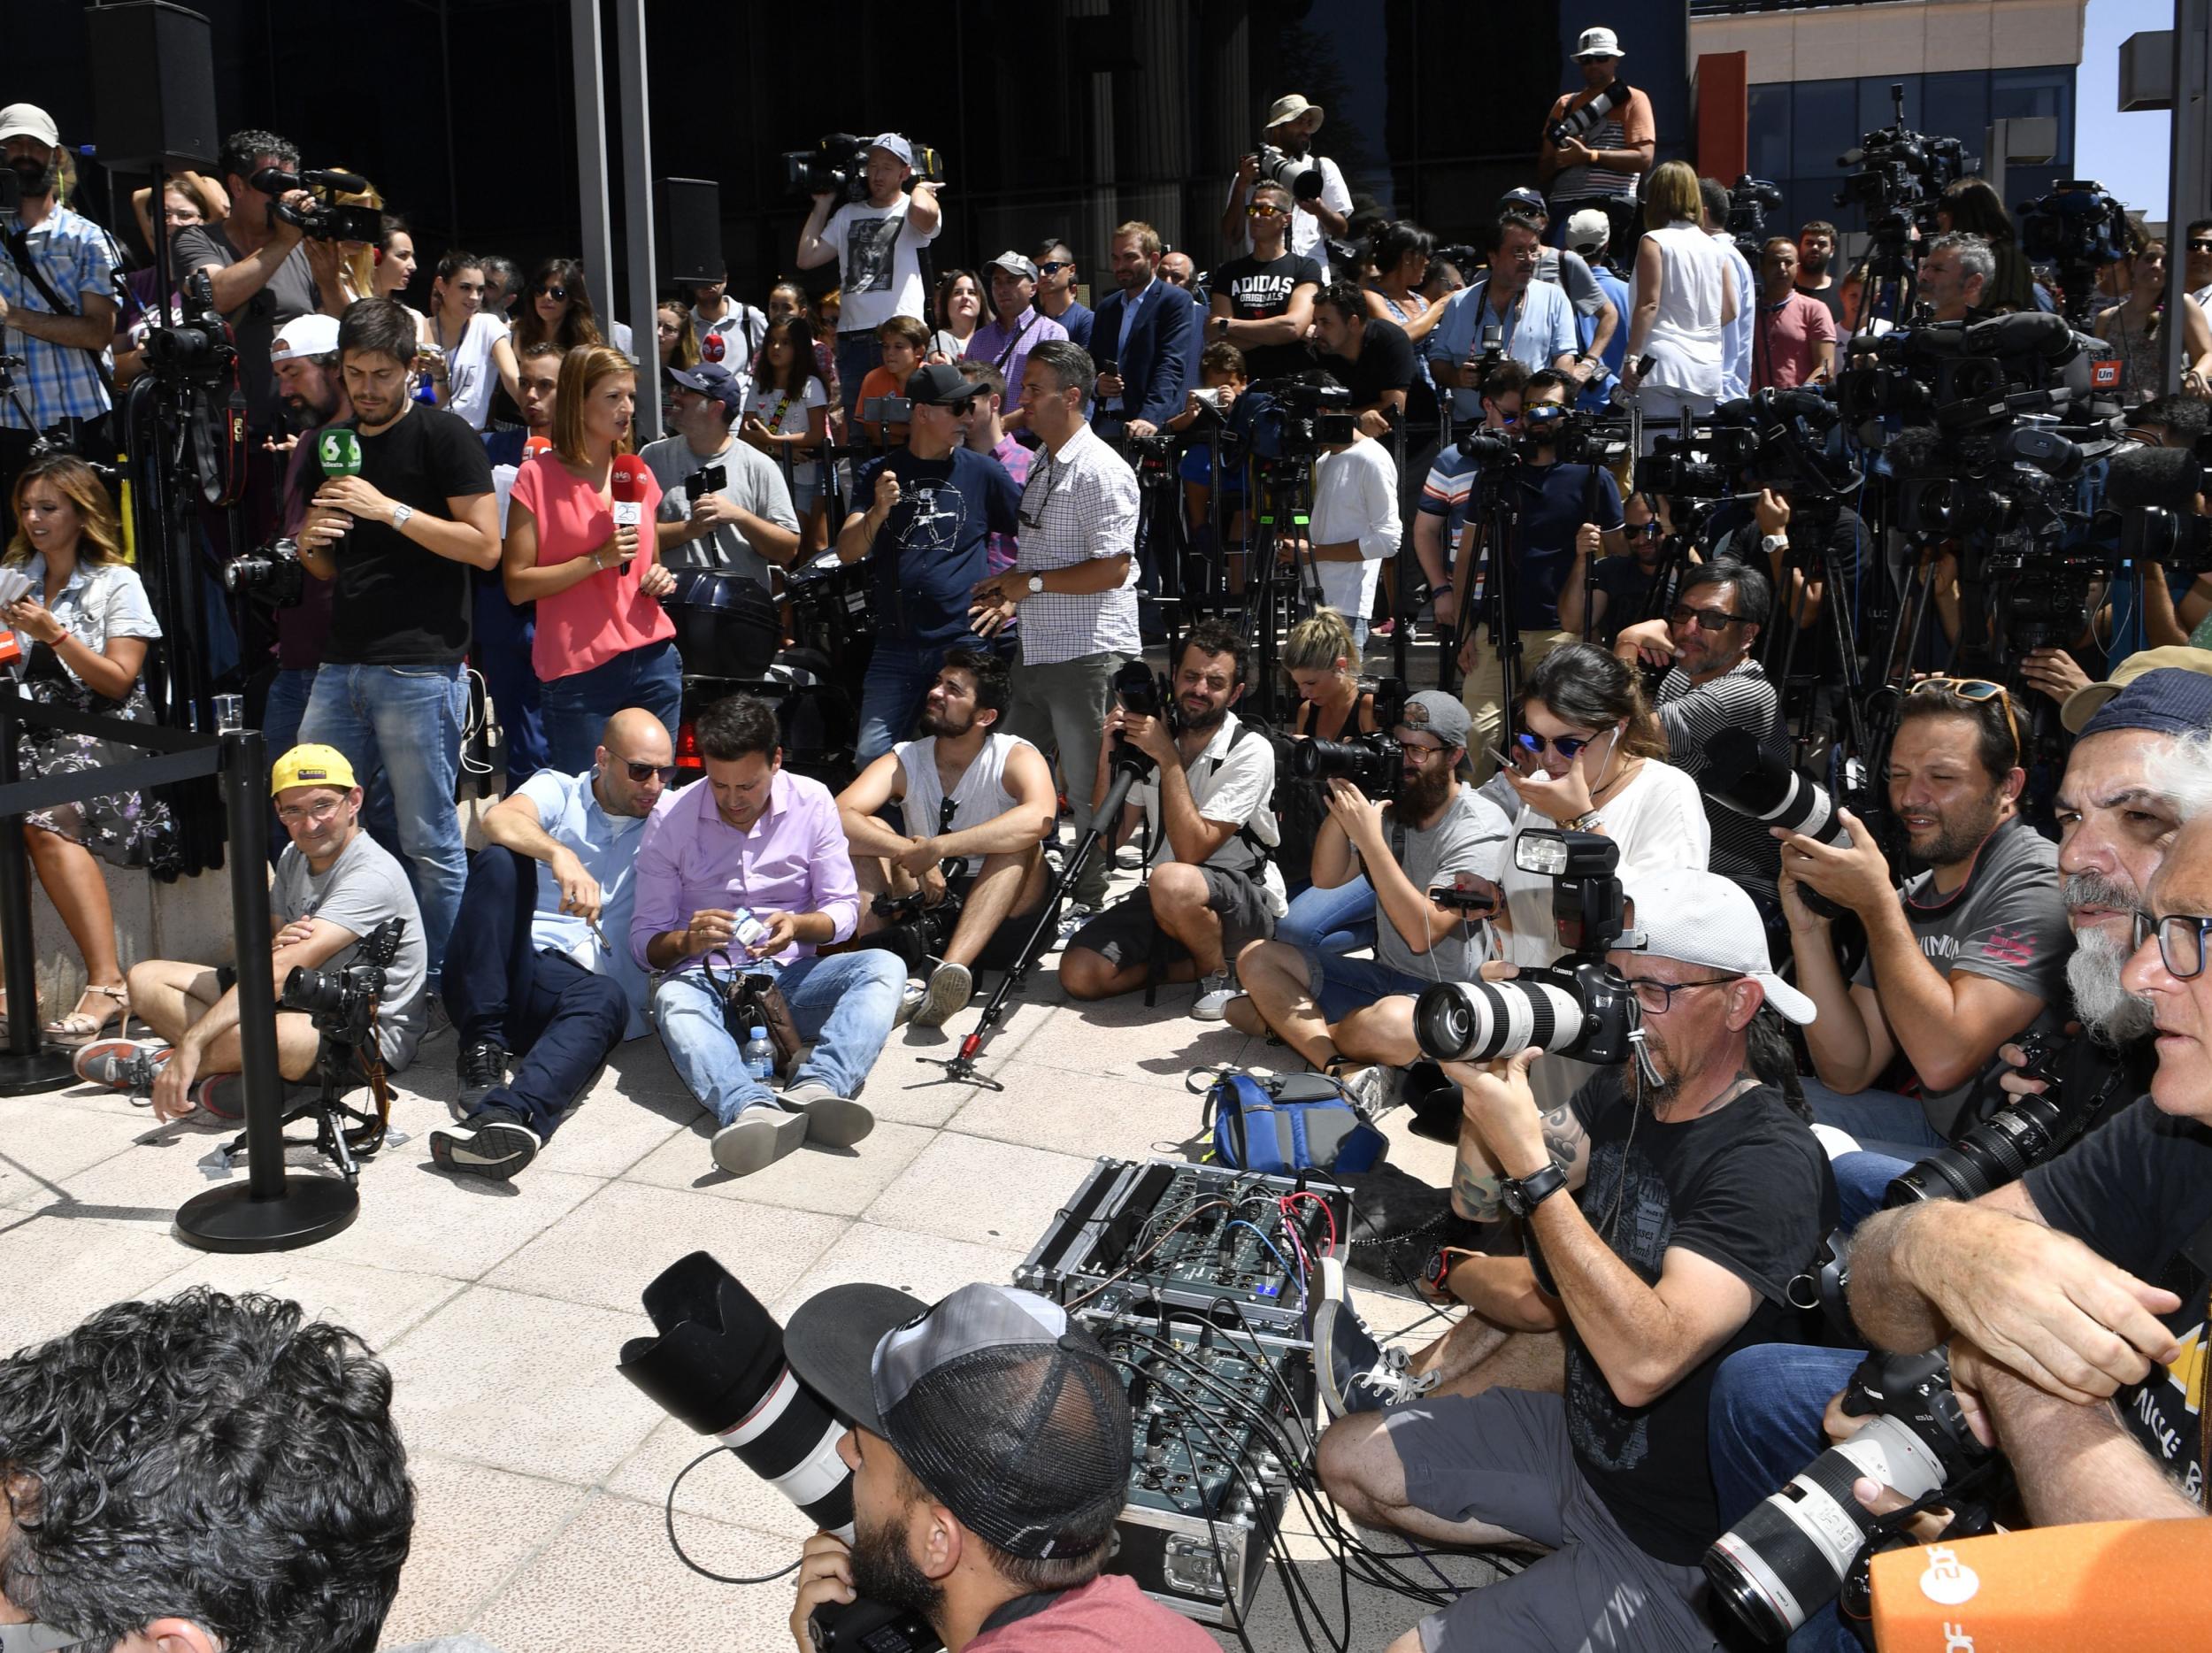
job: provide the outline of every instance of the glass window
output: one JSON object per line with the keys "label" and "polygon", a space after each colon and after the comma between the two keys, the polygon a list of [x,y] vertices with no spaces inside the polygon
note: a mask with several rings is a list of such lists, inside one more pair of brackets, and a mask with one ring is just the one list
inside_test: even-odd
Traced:
{"label": "glass window", "polygon": [[1857,81],[1847,80],[1801,82],[1795,86],[1793,98],[1792,149],[1795,176],[1801,179],[1836,177],[1845,170],[1836,158],[1846,150],[1857,146],[1863,129],[1857,124]]}
{"label": "glass window", "polygon": [[1786,82],[1748,88],[1747,119],[1748,169],[1755,177],[1766,180],[1787,180],[1793,176],[1790,130],[1792,87]]}
{"label": "glass window", "polygon": [[2073,71],[2066,68],[2052,67],[1992,71],[1987,115],[1990,119],[2042,116],[2056,118],[2058,124],[2058,144],[2054,164],[2062,177],[2071,163],[2073,134]]}
{"label": "glass window", "polygon": [[1989,119],[1988,73],[1984,70],[1926,75],[1923,82],[1925,107],[1938,111],[1943,135],[1957,135],[1963,141],[1970,154],[1980,155],[1985,146],[1985,130]]}
{"label": "glass window", "polygon": [[[1857,81],[1858,96],[1857,126],[1850,143],[1855,147],[1865,134],[1893,125],[1897,119],[1895,106],[1889,91],[1893,85],[1901,85],[1904,96],[1903,123],[1912,129],[1922,130],[1922,77],[1917,75],[1863,77]],[[1947,123],[1952,119],[1947,110],[1943,118]],[[1947,133],[1955,128],[1946,125]]]}

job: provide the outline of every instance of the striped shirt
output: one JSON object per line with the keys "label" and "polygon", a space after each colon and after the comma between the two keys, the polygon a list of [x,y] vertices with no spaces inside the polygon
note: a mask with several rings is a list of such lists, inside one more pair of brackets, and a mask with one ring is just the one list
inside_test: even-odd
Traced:
{"label": "striped shirt", "polygon": [[1021,497],[1016,568],[1022,575],[1072,566],[1094,558],[1128,557],[1127,573],[1119,588],[1082,596],[1049,591],[1025,596],[1018,607],[1022,661],[1028,666],[1062,663],[1110,651],[1134,657],[1143,653],[1138,621],[1135,536],[1140,511],[1139,486],[1131,465],[1087,427],[1079,424],[1057,452],[1034,453]]}
{"label": "striped shirt", "polygon": [[[1640,90],[1624,88],[1627,97],[1607,113],[1593,131],[1583,135],[1582,142],[1594,152],[1619,151],[1655,138],[1655,118],[1648,97]],[[1605,197],[1635,197],[1640,188],[1640,174],[1618,173],[1594,166],[1572,165],[1563,167],[1554,177],[1547,192],[1554,221],[1562,219],[1561,203]],[[1547,127],[1592,101],[1599,93],[1586,88],[1555,100],[1547,122]]]}
{"label": "striped shirt", "polygon": [[[1707,765],[1707,750],[1714,737],[1727,728],[1746,728],[1760,735],[1762,755],[1787,761],[1789,748],[1774,687],[1757,661],[1747,658],[1728,673],[1696,686],[1678,665],[1670,670],[1657,690],[1654,705],[1669,742],[1669,762],[1701,781]],[[1765,824],[1724,806],[1701,785],[1711,839],[1709,870],[1745,885],[1773,889],[1779,874],[1779,846]]]}
{"label": "striped shirt", "polygon": [[[73,312],[82,315],[87,297],[113,299],[119,259],[113,241],[99,225],[56,203],[41,222],[27,231],[22,257]],[[34,337],[20,329],[0,324],[0,348],[11,347],[26,358],[26,369],[17,381],[28,403],[37,429],[46,429],[70,417],[89,421],[110,411],[111,401],[98,374],[99,354]],[[11,311],[57,314],[5,250],[0,248],[0,297]],[[0,402],[0,427],[26,428],[12,399]],[[25,234],[20,218],[12,213],[0,221],[0,230],[11,238]]]}

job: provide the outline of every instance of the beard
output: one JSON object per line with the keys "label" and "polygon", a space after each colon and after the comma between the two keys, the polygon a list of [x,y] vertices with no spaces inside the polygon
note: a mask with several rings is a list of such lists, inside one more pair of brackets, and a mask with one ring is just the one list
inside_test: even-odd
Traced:
{"label": "beard", "polygon": [[1924,850],[1915,850],[1916,857],[1931,866],[1955,865],[1971,857],[1996,828],[1999,817],[2001,791],[1993,789],[1984,801],[1962,811],[1956,819],[1939,818],[1931,843]]}
{"label": "beard", "polygon": [[52,168],[50,164],[40,162],[29,157],[19,157],[6,162],[7,167],[19,178],[23,195],[33,197],[42,197],[50,193],[53,186]]}
{"label": "beard", "polygon": [[944,1590],[918,1568],[906,1549],[904,1531],[896,1525],[887,1523],[872,1529],[856,1527],[851,1558],[856,1595],[895,1609],[913,1612],[933,1625],[941,1622]]}
{"label": "beard", "polygon": [[2121,972],[2133,950],[2101,928],[2088,928],[2076,934],[2076,948],[2065,969],[2076,1014],[2092,1036],[2108,1046],[2118,1047],[2136,1041],[2152,1031],[2153,1008],[2148,1000],[2126,991],[2121,984]]}
{"label": "beard", "polygon": [[1828,253],[1812,254],[1801,252],[1798,268],[1798,276],[1818,276],[1825,272],[1831,260]]}
{"label": "beard", "polygon": [[926,707],[919,720],[919,730],[925,737],[956,738],[966,734],[973,726],[975,715],[972,712],[964,721],[956,721],[951,713],[933,711]]}
{"label": "beard", "polygon": [[1444,803],[1455,780],[1453,771],[1440,766],[1432,770],[1425,767],[1416,775],[1402,779],[1397,807],[1400,818],[1409,824],[1427,820]]}
{"label": "beard", "polygon": [[1212,706],[1203,712],[1194,711],[1187,701],[1180,701],[1177,706],[1180,729],[1188,732],[1204,732],[1218,727],[1225,719],[1230,708],[1226,703]]}

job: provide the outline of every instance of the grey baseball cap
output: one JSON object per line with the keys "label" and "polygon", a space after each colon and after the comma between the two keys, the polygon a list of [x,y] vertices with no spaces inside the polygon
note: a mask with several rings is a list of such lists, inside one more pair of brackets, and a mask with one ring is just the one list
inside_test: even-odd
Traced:
{"label": "grey baseball cap", "polygon": [[1465,746],[1472,732],[1471,717],[1457,698],[1438,690],[1425,690],[1408,697],[1402,719],[1405,727],[1435,734],[1447,748]]}

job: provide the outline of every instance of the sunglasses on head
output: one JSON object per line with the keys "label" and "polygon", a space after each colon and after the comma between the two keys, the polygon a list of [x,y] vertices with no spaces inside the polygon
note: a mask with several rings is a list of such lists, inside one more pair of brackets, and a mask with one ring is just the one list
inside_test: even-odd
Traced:
{"label": "sunglasses on head", "polygon": [[541,297],[549,297],[557,301],[565,300],[568,296],[565,287],[555,285],[542,285],[534,289],[535,296]]}
{"label": "sunglasses on head", "polygon": [[1601,736],[1547,738],[1528,730],[1516,733],[1515,741],[1521,750],[1540,757],[1548,747],[1564,760],[1571,761]]}
{"label": "sunglasses on head", "polygon": [[2013,741],[2016,759],[2022,750],[2016,718],[2007,689],[2003,685],[1988,680],[1947,677],[1931,677],[1915,683],[1908,692],[1910,696],[1947,689],[1961,699],[1978,705],[1994,701],[2002,708]]}

